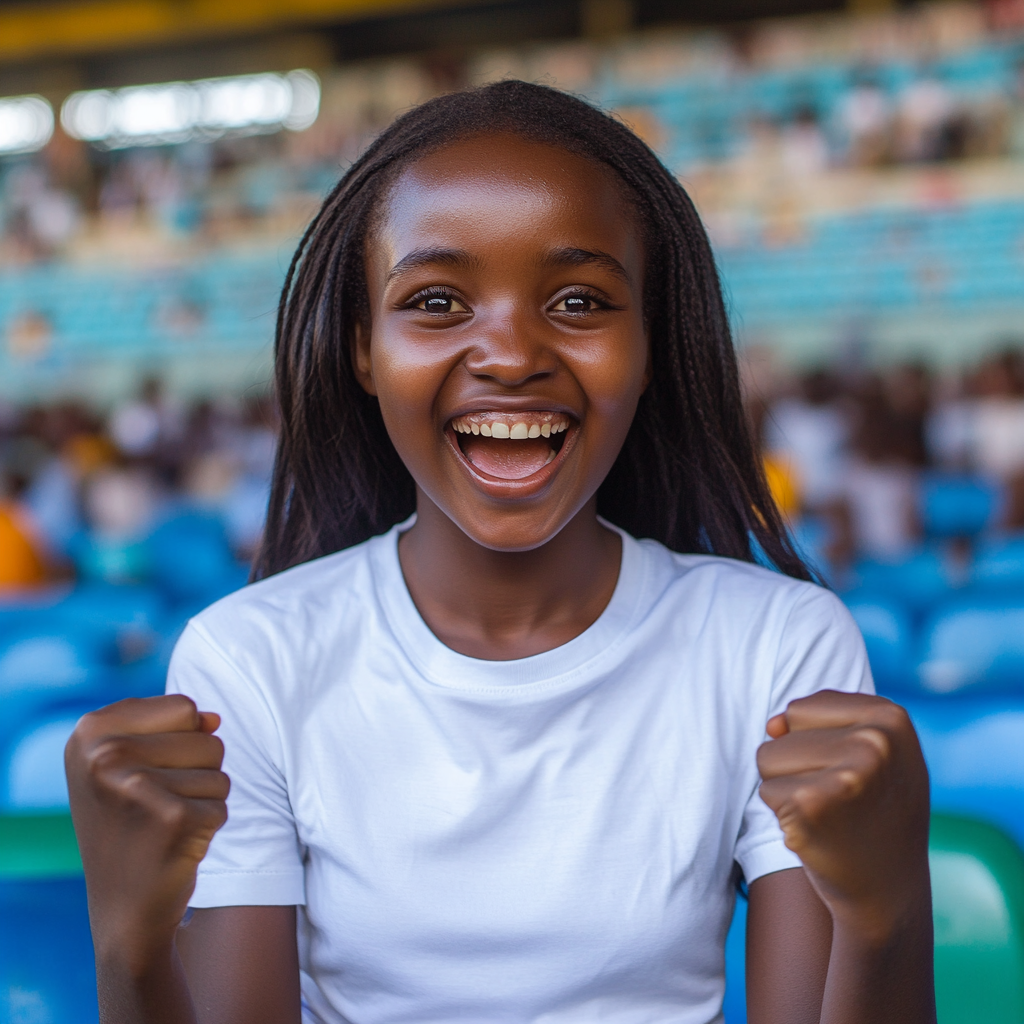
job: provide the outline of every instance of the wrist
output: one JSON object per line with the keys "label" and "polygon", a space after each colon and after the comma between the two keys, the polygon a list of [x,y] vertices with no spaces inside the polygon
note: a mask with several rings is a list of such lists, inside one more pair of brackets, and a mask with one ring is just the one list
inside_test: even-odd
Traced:
{"label": "wrist", "polygon": [[899,898],[842,902],[830,908],[833,920],[833,944],[840,943],[847,948],[857,948],[865,952],[882,952],[900,945],[905,938],[918,939],[924,930],[930,935],[932,927],[932,911],[930,886],[926,884],[900,894]]}
{"label": "wrist", "polygon": [[122,928],[115,930],[96,930],[93,935],[97,970],[140,983],[149,978],[161,976],[174,968],[176,953],[173,932],[154,933],[153,929],[133,928]]}

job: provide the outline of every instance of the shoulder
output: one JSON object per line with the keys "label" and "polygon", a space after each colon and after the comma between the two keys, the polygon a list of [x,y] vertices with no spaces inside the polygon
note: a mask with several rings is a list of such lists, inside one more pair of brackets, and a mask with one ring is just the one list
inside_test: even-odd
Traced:
{"label": "shoulder", "polygon": [[689,630],[733,644],[736,652],[746,649],[750,642],[766,654],[769,648],[808,647],[823,636],[856,647],[862,643],[858,629],[846,607],[833,592],[815,583],[796,579],[752,563],[715,555],[675,553],[652,540],[640,541],[659,605],[672,615],[687,620]]}
{"label": "shoulder", "polygon": [[714,599],[717,605],[726,601],[733,610],[764,611],[768,606],[786,611],[799,604],[824,609],[843,608],[842,604],[832,592],[815,583],[797,579],[753,563],[717,555],[677,553],[652,540],[641,540],[640,544],[651,572],[667,590],[683,590],[704,600]]}
{"label": "shoulder", "polygon": [[386,534],[356,546],[307,562],[246,586],[225,597],[193,617],[180,644],[185,645],[199,637],[202,647],[212,647],[235,666],[261,670],[314,657],[327,637],[334,643],[365,628],[376,607],[375,563],[379,548],[393,538]]}

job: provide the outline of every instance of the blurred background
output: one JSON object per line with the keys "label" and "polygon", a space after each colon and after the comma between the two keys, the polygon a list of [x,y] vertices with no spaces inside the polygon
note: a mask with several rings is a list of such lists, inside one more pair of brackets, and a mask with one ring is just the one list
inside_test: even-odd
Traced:
{"label": "blurred background", "polygon": [[[714,243],[738,344],[746,403],[776,497],[805,556],[848,603],[864,633],[879,688],[911,709],[930,765],[935,813],[932,841],[940,1018],[944,1024],[1024,1023],[1024,416],[1024,0],[897,5],[883,0],[269,0],[224,0],[0,0],[0,1024],[83,1024],[97,1020],[84,894],[63,781],[62,747],[80,713],[123,696],[160,693],[170,651],[188,616],[243,583],[262,525],[275,442],[269,358],[278,289],[304,226],[345,167],[396,114],[440,92],[512,76],[565,88],[617,113],[656,150],[693,195]],[[743,1022],[742,900],[728,948],[727,1022]]]}

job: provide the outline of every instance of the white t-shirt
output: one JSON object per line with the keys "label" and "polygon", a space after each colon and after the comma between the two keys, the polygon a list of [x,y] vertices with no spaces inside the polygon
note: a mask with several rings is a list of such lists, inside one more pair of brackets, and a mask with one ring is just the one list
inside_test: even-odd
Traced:
{"label": "white t-shirt", "polygon": [[610,603],[592,627],[562,647],[517,661],[482,661],[455,653],[434,637],[412,603],[397,558],[399,527],[364,544],[294,568],[228,596],[192,620],[174,654],[168,687],[221,714],[226,770],[232,778],[228,819],[201,866],[191,906],[296,904],[306,1024],[705,1024],[721,1020],[724,940],[733,908],[737,862],[748,880],[799,864],[759,796],[755,756],[769,718],[794,698],[824,688],[870,692],[872,685],[860,634],[842,604],[826,590],[730,559],[675,554],[656,543],[624,537],[620,575]]}

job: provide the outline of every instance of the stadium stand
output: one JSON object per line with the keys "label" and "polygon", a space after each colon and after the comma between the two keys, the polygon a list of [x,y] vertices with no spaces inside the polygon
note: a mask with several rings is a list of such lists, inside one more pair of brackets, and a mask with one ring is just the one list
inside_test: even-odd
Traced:
{"label": "stadium stand", "polygon": [[[711,232],[738,338],[749,415],[798,547],[845,600],[863,633],[879,691],[908,706],[921,737],[933,784],[932,843],[941,1024],[1024,1020],[1024,426],[1024,24],[990,7],[955,2],[854,18],[836,15],[748,24],[742,31],[658,29],[605,39],[471,51],[452,66],[410,56],[319,65],[320,115],[312,126],[115,149],[71,138],[61,127],[56,95],[54,137],[43,150],[0,158],[0,1021],[95,1021],[88,925],[62,770],[62,744],[80,713],[122,697],[159,693],[172,647],[189,615],[243,583],[262,523],[273,456],[274,411],[263,397],[277,294],[299,234],[342,168],[395,113],[445,88],[512,75],[557,83],[613,109],[647,139],[689,188]],[[727,944],[727,1024],[745,1021],[742,986],[745,906],[741,898]]]}

